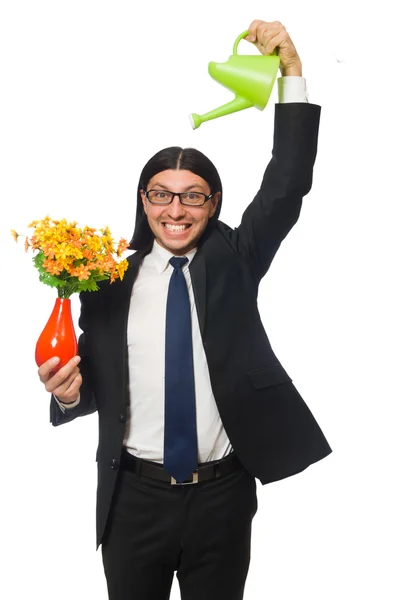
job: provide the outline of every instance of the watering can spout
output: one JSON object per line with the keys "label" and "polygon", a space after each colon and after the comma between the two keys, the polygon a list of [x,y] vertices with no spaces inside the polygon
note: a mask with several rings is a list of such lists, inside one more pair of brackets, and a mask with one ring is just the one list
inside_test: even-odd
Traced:
{"label": "watering can spout", "polygon": [[240,96],[236,96],[234,100],[216,108],[208,112],[203,115],[199,115],[193,112],[190,116],[190,121],[193,129],[197,129],[203,122],[207,121],[239,111],[253,106],[253,103],[249,100]]}
{"label": "watering can spout", "polygon": [[251,107],[255,107],[260,110],[264,109],[269,99],[278,71],[280,60],[277,54],[264,56],[246,55],[238,55],[237,50],[238,43],[250,32],[244,31],[236,40],[233,49],[233,53],[225,63],[209,62],[208,71],[212,78],[235,94],[235,99],[203,115],[191,114],[190,119],[193,129],[197,129],[203,122]]}

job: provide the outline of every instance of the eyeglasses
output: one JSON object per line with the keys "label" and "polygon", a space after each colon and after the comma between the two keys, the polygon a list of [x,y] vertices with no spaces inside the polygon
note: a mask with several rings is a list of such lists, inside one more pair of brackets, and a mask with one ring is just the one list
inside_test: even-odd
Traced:
{"label": "eyeglasses", "polygon": [[208,195],[198,192],[190,192],[178,193],[162,190],[152,190],[145,191],[145,196],[152,204],[159,205],[167,205],[172,203],[174,196],[178,196],[180,203],[184,205],[193,206],[203,206],[205,202],[212,198],[213,194]]}

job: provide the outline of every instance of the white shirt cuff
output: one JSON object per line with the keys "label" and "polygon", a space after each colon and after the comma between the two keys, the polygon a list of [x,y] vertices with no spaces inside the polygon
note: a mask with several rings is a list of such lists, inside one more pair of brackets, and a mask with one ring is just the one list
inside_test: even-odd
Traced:
{"label": "white shirt cuff", "polygon": [[63,413],[65,413],[67,409],[73,408],[79,404],[80,402],[80,393],[78,397],[73,403],[67,403],[69,404],[63,403],[54,395],[54,397],[56,401]]}
{"label": "white shirt cuff", "polygon": [[308,102],[308,98],[306,82],[305,78],[298,76],[286,76],[278,78],[278,94],[280,103],[301,102]]}

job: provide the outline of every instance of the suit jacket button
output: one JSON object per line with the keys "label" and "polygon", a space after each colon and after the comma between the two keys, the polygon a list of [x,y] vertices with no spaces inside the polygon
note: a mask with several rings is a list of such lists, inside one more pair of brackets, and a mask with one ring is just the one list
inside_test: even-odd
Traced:
{"label": "suit jacket button", "polygon": [[112,459],[111,464],[111,468],[115,470],[117,470],[119,465],[116,459]]}
{"label": "suit jacket button", "polygon": [[119,420],[122,424],[123,423],[126,421],[126,418],[124,414],[120,414],[119,416]]}

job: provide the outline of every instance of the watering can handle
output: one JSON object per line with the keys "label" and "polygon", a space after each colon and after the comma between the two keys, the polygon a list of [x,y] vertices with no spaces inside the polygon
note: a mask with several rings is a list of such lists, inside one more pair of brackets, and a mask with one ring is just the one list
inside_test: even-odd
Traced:
{"label": "watering can handle", "polygon": [[[237,49],[239,42],[244,38],[248,36],[249,32],[250,31],[246,30],[238,36],[234,44],[233,49],[233,53],[234,55],[238,54]],[[275,51],[270,55],[277,55],[277,49],[275,49]]]}

